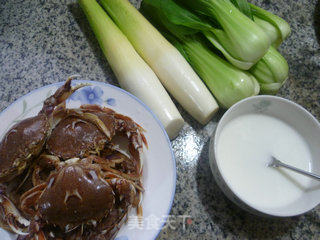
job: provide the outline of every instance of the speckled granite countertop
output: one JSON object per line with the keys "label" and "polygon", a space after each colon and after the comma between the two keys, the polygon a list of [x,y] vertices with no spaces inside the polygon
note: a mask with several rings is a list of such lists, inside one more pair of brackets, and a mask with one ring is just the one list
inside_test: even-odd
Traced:
{"label": "speckled granite countertop", "polygon": [[[118,85],[116,80],[95,39],[81,10],[74,1],[44,0],[0,0],[0,110],[2,110],[19,97],[34,89],[50,83],[64,80],[67,76],[76,73],[87,79],[107,82]],[[217,187],[210,171],[208,161],[208,139],[222,114],[221,112],[205,127],[201,126],[182,111],[183,116],[187,122],[178,138],[172,141],[177,163],[177,182],[176,193],[171,213],[173,215],[190,215],[192,220],[184,230],[180,225],[175,229],[165,228],[160,234],[158,239],[285,239],[320,239],[320,207],[305,215],[288,219],[275,220],[256,217],[241,210],[229,201]],[[292,28],[292,33],[289,39],[282,45],[280,50],[289,62],[290,68],[290,78],[282,89],[279,95],[295,101],[310,110],[316,118],[320,120],[320,3],[316,0],[257,0],[252,2],[272,11],[287,20]]]}

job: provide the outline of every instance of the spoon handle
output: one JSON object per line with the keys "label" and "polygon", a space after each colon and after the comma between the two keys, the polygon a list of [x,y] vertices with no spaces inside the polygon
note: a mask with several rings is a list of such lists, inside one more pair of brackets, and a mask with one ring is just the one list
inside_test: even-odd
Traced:
{"label": "spoon handle", "polygon": [[286,164],[273,157],[273,159],[271,163],[270,162],[270,166],[275,167],[283,167],[296,172],[315,179],[319,181],[320,181],[320,175],[319,175],[309,172],[297,168]]}

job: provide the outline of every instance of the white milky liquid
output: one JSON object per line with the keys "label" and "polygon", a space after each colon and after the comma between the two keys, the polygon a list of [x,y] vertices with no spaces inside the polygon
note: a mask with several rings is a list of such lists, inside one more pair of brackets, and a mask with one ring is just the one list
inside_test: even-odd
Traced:
{"label": "white milky liquid", "polygon": [[267,166],[271,159],[272,155],[283,162],[307,171],[311,171],[311,154],[308,145],[300,134],[289,125],[279,119],[264,115],[258,114],[249,114],[237,118],[231,121],[224,127],[218,140],[217,150],[218,164],[222,173],[233,191],[237,192],[239,197],[256,208],[273,209],[287,205],[298,200],[302,194],[308,187],[311,180],[307,177],[298,174],[282,168],[278,169],[272,168]]}

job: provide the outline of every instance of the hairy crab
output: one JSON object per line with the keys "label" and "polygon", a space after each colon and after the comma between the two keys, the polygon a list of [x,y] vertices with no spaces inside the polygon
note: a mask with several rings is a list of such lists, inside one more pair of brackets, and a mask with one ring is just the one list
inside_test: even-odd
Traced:
{"label": "hairy crab", "polygon": [[5,135],[0,144],[0,222],[2,227],[17,233],[19,239],[113,239],[126,218],[128,211],[133,207],[137,209],[137,213],[141,214],[140,202],[143,189],[141,180],[142,174],[142,157],[143,147],[147,145],[142,128],[129,117],[119,114],[111,109],[93,105],[84,105],[76,109],[66,109],[66,101],[70,95],[84,85],[71,86],[71,77],[55,93],[44,101],[43,107],[37,116],[23,120],[12,127]]}

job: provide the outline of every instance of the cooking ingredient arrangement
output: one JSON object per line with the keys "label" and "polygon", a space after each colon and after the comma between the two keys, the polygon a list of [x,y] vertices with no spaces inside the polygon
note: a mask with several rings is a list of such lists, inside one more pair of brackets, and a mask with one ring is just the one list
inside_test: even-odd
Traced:
{"label": "cooking ingredient arrangement", "polygon": [[[282,170],[269,168],[266,164],[273,155],[307,172],[320,168],[314,157],[320,155],[317,143],[320,130],[320,124],[311,114],[295,103],[278,97],[257,95],[275,95],[284,84],[289,74],[289,65],[277,49],[290,34],[290,27],[285,20],[245,0],[143,0],[139,11],[127,0],[77,0],[99,44],[121,87],[134,95],[129,94],[122,90],[121,94],[127,94],[145,108],[146,112],[139,110],[137,114],[150,114],[159,125],[167,142],[156,142],[163,145],[168,144],[168,154],[171,154],[175,177],[175,163],[169,139],[174,139],[184,125],[184,120],[175,104],[175,100],[188,114],[203,125],[207,124],[220,108],[227,110],[217,126],[216,132],[212,136],[209,151],[209,163],[217,183],[230,200],[247,210],[256,214],[285,217],[298,215],[308,211],[318,204],[319,188],[311,179]],[[35,116],[18,121],[4,132],[0,145],[0,219],[1,227],[15,234],[17,240],[45,239],[115,239],[133,209],[139,227],[143,218],[143,203],[149,209],[158,204],[147,199],[144,203],[145,183],[150,173],[144,169],[143,159],[151,136],[130,114],[122,115],[115,110],[99,104],[82,104],[77,108],[69,108],[67,104],[73,93],[85,88],[90,84],[71,84],[74,77],[70,78],[52,94],[48,94],[39,113]],[[160,166],[156,171],[160,179],[167,177]],[[151,187],[163,188],[161,181],[157,180]],[[158,161],[162,159],[146,159],[147,166],[152,161]],[[110,97],[105,102],[117,100]],[[27,103],[23,102],[24,113]],[[175,188],[175,178],[171,187]],[[173,190],[169,211],[174,194]]]}
{"label": "cooking ingredient arrangement", "polygon": [[[182,107],[200,123],[205,124],[209,121],[218,109],[217,101],[222,108],[228,108],[242,99],[259,94],[275,94],[284,83],[288,76],[289,67],[286,61],[276,49],[290,33],[290,27],[283,19],[243,0],[234,1],[222,0],[215,0],[205,1],[143,0],[141,6],[141,13],[126,0],[101,0],[100,5],[94,0],[80,0],[79,3],[84,11],[106,57],[115,73],[121,86],[143,100],[156,114],[164,125],[170,138],[175,138],[184,122],[161,85],[177,100]],[[130,73],[137,70],[138,74]],[[133,67],[136,63],[140,67]],[[140,64],[144,66],[142,72]],[[148,87],[139,87],[143,85]]]}

